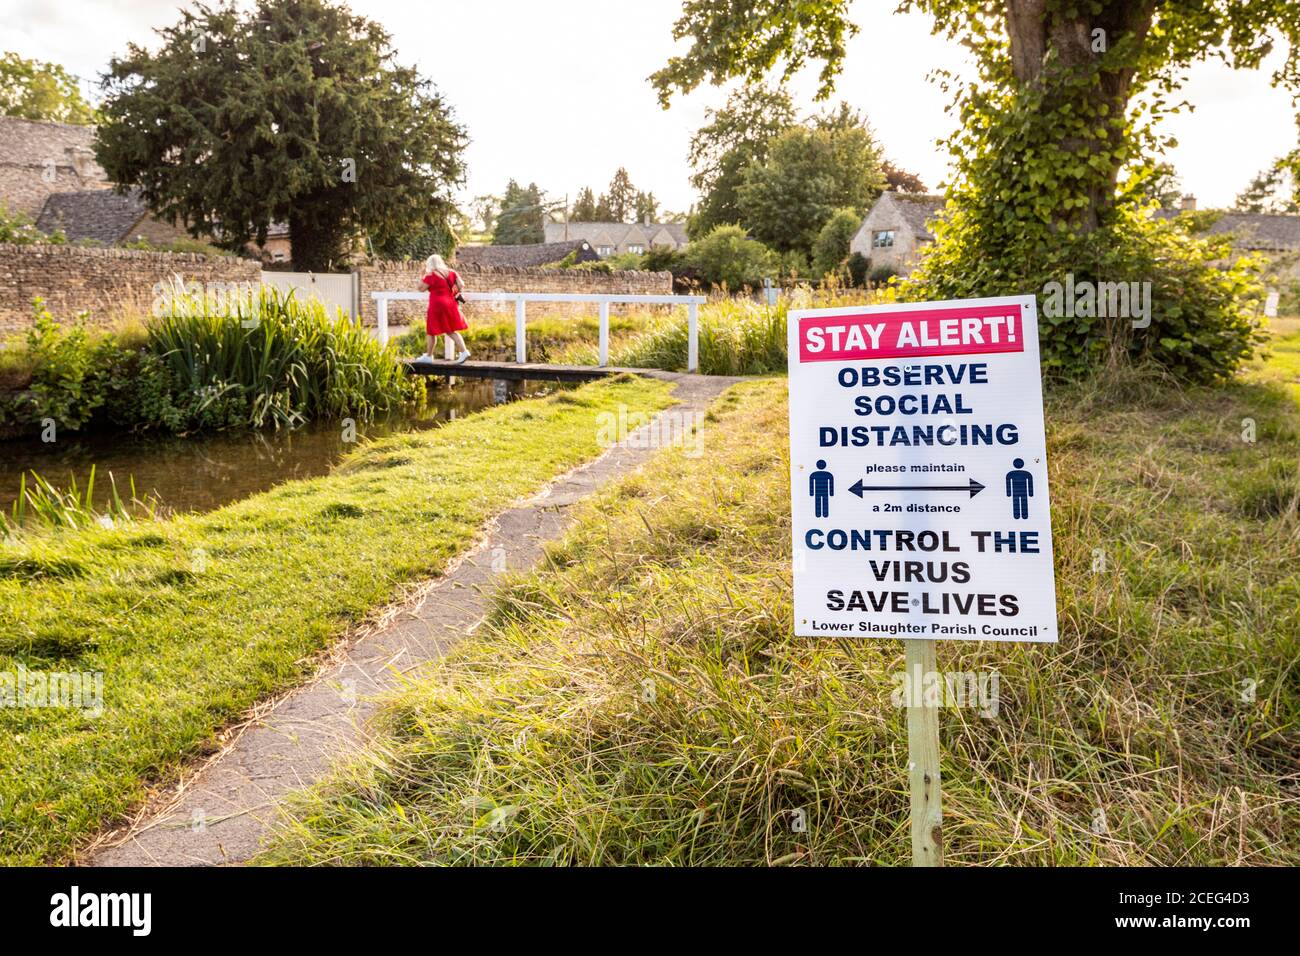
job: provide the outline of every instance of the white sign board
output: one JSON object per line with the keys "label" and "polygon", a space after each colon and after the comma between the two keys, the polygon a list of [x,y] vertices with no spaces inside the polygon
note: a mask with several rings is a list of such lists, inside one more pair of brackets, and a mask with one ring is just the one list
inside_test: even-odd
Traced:
{"label": "white sign board", "polygon": [[1057,638],[1055,585],[1035,299],[1028,296],[789,312],[788,325],[795,633],[799,635],[1056,642]]}

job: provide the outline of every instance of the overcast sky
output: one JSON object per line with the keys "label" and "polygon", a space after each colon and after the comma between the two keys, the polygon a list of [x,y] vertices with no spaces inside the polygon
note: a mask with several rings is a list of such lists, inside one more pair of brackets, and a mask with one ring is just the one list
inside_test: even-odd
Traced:
{"label": "overcast sky", "polygon": [[[687,144],[707,107],[721,104],[726,92],[708,87],[661,110],[646,79],[674,50],[670,27],[680,10],[681,0],[606,0],[602,3],[531,0],[473,0],[456,4],[402,0],[352,0],[352,10],[381,22],[392,35],[400,62],[414,64],[440,88],[471,135],[467,196],[501,191],[509,177],[536,182],[556,197],[585,186],[603,187],[619,165],[627,166],[636,187],[652,190],[666,208],[685,211],[695,199],[688,182]],[[946,157],[934,141],[950,132],[954,121],[943,111],[949,97],[926,78],[935,67],[957,68],[964,62],[962,49],[930,35],[928,16],[894,14],[888,0],[856,0],[851,11],[862,31],[849,45],[847,64],[835,94],[866,113],[890,158],[935,188],[947,173]],[[1270,87],[1266,72],[1236,72],[1216,64],[1201,64],[1193,70],[1183,92],[1196,111],[1172,118],[1162,127],[1180,141],[1171,156],[1186,189],[1204,206],[1229,204],[1257,171],[1295,146],[1297,135],[1288,94]],[[129,41],[153,43],[152,28],[176,22],[178,0],[0,0],[0,46],[26,56],[58,62],[92,82]],[[802,110],[810,111],[815,78],[811,72],[790,85]]]}

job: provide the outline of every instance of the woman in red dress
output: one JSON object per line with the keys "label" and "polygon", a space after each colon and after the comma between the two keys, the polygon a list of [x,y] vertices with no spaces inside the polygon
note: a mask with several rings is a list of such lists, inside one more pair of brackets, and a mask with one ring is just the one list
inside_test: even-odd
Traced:
{"label": "woman in red dress", "polygon": [[455,364],[462,364],[471,356],[459,331],[469,328],[458,307],[458,298],[465,289],[457,274],[448,267],[441,255],[430,255],[425,264],[425,274],[421,281],[422,288],[430,292],[426,316],[426,353],[415,360],[419,362],[432,362],[435,339],[439,335],[450,335],[456,346]]}

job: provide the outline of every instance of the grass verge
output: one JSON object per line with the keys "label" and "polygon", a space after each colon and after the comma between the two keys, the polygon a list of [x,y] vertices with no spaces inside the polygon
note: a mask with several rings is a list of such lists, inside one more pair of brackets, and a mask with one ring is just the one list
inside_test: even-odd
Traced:
{"label": "grass verge", "polygon": [[265,696],[292,685],[313,669],[313,656],[373,609],[398,596],[402,584],[437,572],[476,537],[485,520],[559,473],[599,453],[596,414],[623,406],[650,411],[670,404],[667,384],[645,379],[617,378],[538,400],[495,408],[429,432],[401,434],[363,446],[328,477],[292,482],[208,514],[20,538],[0,544],[0,676],[28,673],[103,673],[104,709],[101,717],[70,709],[0,706],[0,864],[32,863],[65,857],[77,842],[145,797],[149,783],[172,777],[183,759],[209,748],[217,730]]}
{"label": "grass verge", "polygon": [[[665,453],[585,506],[576,528],[549,553],[549,565],[503,588],[488,627],[386,706],[381,742],[296,801],[295,816],[261,861],[324,864],[900,864],[908,861],[905,712],[890,702],[903,657],[899,642],[792,638],[785,383],[771,380],[737,386],[711,411],[703,458]],[[1131,376],[1100,387],[1051,393],[1048,412],[1061,639],[1055,646],[940,641],[940,670],[1000,675],[997,716],[945,708],[941,722],[946,851],[953,864],[1299,864],[1300,678],[1300,412],[1279,390],[1257,384],[1184,392]],[[1255,443],[1240,438],[1244,417],[1258,423]]]}
{"label": "grass verge", "polygon": [[1265,354],[1253,362],[1249,374],[1255,379],[1280,385],[1286,389],[1295,400],[1300,401],[1300,317],[1293,316],[1276,319],[1271,322],[1269,330],[1272,334],[1266,345]]}

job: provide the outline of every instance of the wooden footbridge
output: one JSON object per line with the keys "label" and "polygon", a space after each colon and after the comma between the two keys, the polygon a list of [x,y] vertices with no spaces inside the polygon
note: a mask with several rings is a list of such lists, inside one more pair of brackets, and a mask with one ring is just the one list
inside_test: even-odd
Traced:
{"label": "wooden footbridge", "polygon": [[646,370],[608,366],[576,365],[545,363],[523,363],[499,361],[479,361],[471,359],[459,365],[449,360],[428,362],[402,361],[409,373],[418,375],[490,379],[510,381],[531,380],[569,382],[586,382],[626,372],[638,373]]}
{"label": "wooden footbridge", "polygon": [[[445,336],[446,361],[405,362],[411,374],[514,380],[588,381],[619,373],[645,370],[609,367],[609,306],[615,304],[663,305],[685,306],[687,313],[688,345],[687,372],[698,372],[698,307],[708,300],[703,296],[677,295],[635,295],[493,292],[466,292],[466,301],[497,302],[513,302],[515,315],[515,362],[469,361],[458,365],[451,361],[453,345]],[[528,302],[555,302],[596,304],[599,310],[598,364],[594,366],[566,365],[527,362],[526,324]],[[382,291],[371,293],[377,305],[378,338],[382,345],[389,339],[388,306],[389,301],[427,301],[427,293]]]}

